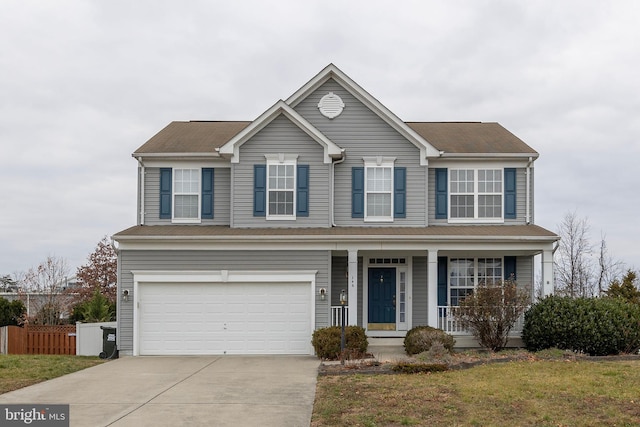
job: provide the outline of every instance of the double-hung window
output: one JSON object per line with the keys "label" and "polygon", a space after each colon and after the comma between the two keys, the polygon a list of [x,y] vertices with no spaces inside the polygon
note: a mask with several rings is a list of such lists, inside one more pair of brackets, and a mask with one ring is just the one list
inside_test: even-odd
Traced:
{"label": "double-hung window", "polygon": [[201,169],[174,169],[173,172],[173,220],[177,222],[196,222],[200,220],[200,181]]}
{"label": "double-hung window", "polygon": [[394,209],[393,205],[394,199],[394,158],[377,158],[375,159],[365,159],[365,186],[364,190],[365,196],[365,220],[374,221],[393,221],[393,215]]}
{"label": "double-hung window", "polygon": [[473,293],[478,284],[492,284],[499,283],[503,277],[503,262],[502,258],[454,258],[450,260],[449,289],[449,305],[456,306],[468,295]]}
{"label": "double-hung window", "polygon": [[449,218],[454,221],[477,220],[502,221],[503,217],[503,169],[450,169],[450,184],[450,214]]}
{"label": "double-hung window", "polygon": [[267,160],[267,219],[295,219],[296,211],[296,160],[289,159]]}

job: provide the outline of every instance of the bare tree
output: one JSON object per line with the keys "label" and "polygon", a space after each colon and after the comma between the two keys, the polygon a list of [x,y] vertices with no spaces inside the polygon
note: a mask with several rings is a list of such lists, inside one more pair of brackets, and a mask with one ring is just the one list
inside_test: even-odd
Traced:
{"label": "bare tree", "polygon": [[601,235],[599,255],[598,258],[598,272],[597,283],[598,295],[601,296],[605,294],[607,285],[615,282],[623,275],[624,267],[624,263],[618,260],[614,260],[612,256],[609,253],[605,239],[606,235]]}
{"label": "bare tree", "polygon": [[26,272],[23,280],[24,288],[21,292],[25,303],[29,309],[31,323],[47,325],[56,325],[62,323],[61,315],[68,311],[70,299],[65,292],[66,284],[66,280],[69,274],[69,270],[65,259],[52,256],[48,256],[45,260],[36,267],[31,269]]}
{"label": "bare tree", "polygon": [[587,218],[578,218],[576,211],[567,213],[559,226],[558,234],[561,238],[557,255],[554,259],[556,276],[556,293],[574,297],[586,297],[593,296],[595,283],[594,276],[594,268],[591,258],[593,247],[589,240],[590,227]]}

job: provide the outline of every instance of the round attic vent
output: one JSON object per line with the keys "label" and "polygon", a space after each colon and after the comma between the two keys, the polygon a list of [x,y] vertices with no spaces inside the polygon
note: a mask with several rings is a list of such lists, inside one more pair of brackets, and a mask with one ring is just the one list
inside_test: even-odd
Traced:
{"label": "round attic vent", "polygon": [[337,95],[332,92],[330,92],[322,97],[318,105],[319,110],[323,116],[332,119],[340,115],[344,109],[345,105],[341,98]]}

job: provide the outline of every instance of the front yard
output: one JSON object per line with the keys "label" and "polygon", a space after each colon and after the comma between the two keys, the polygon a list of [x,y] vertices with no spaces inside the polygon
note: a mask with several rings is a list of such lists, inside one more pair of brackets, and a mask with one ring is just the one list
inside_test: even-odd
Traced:
{"label": "front yard", "polygon": [[0,355],[0,394],[4,393],[77,371],[105,362],[97,357],[57,355]]}
{"label": "front yard", "polygon": [[531,359],[484,365],[468,369],[426,374],[361,374],[320,376],[318,379],[312,426],[451,426],[636,426],[640,424],[640,360],[604,361],[592,361],[559,359],[553,360],[535,360]]}

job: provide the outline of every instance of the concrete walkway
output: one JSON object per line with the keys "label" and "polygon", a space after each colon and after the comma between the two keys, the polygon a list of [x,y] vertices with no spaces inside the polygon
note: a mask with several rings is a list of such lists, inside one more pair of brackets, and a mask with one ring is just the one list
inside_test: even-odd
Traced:
{"label": "concrete walkway", "polygon": [[15,391],[0,395],[0,404],[20,403],[39,404],[70,404],[70,425],[79,427],[112,426],[309,426],[313,407],[319,359],[311,356],[203,356],[199,357],[126,357]]}

